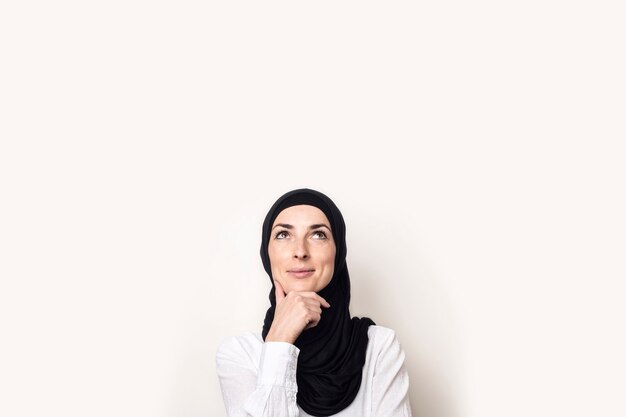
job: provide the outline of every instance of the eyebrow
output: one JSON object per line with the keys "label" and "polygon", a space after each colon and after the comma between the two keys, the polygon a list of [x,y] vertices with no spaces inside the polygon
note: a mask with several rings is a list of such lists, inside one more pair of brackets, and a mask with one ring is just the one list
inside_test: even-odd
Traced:
{"label": "eyebrow", "polygon": [[[315,229],[323,227],[329,229],[327,230],[331,231],[330,227],[325,224],[321,223],[317,224],[313,224],[309,226],[309,229]],[[277,227],[282,227],[286,229],[290,230],[294,228],[294,226],[290,224],[280,223],[275,225],[272,229],[272,230]]]}
{"label": "eyebrow", "polygon": [[325,224],[321,223],[317,224],[314,224],[309,227],[311,229],[315,229],[323,227],[329,229],[327,230],[331,230],[330,227]]}

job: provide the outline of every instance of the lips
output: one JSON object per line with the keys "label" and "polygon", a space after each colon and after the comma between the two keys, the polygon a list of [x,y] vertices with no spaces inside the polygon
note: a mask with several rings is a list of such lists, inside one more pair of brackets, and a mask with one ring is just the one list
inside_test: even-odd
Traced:
{"label": "lips", "polygon": [[315,270],[311,268],[293,268],[289,270],[288,269],[288,274],[294,277],[299,278],[304,278],[308,277],[313,274]]}

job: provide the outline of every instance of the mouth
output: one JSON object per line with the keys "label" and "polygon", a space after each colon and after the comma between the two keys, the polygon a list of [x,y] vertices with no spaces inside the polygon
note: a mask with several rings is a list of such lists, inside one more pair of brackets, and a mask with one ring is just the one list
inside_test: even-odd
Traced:
{"label": "mouth", "polygon": [[297,278],[306,278],[312,275],[315,271],[314,269],[308,268],[295,268],[287,271],[289,275],[294,277]]}

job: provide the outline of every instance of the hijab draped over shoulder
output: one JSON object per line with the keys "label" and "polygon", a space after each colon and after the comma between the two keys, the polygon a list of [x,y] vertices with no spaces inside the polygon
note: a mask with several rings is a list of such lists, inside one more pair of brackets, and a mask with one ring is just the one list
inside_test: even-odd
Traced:
{"label": "hijab draped over shoulder", "polygon": [[307,413],[316,416],[330,416],[338,413],[352,403],[360,388],[368,341],[368,326],[375,324],[371,319],[351,317],[349,310],[350,294],[350,282],[346,259],[346,247],[345,224],[342,214],[330,198],[320,192],[309,189],[298,189],[286,193],[277,200],[266,215],[262,230],[262,240],[260,252],[264,268],[273,284],[269,294],[270,306],[266,313],[262,335],[265,340],[273,321],[276,306],[275,289],[270,264],[268,249],[272,226],[279,213],[286,208],[298,205],[310,205],[319,208],[329,220],[336,247],[336,253],[333,277],[328,285],[317,293],[328,301],[331,307],[323,310],[320,321],[317,326],[303,331],[294,344],[300,349],[296,375],[298,388],[297,403]]}

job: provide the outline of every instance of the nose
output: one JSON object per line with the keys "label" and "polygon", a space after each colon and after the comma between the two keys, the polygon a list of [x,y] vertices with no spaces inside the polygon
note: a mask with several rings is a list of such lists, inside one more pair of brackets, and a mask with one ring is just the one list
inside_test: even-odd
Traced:
{"label": "nose", "polygon": [[299,259],[306,259],[309,257],[309,253],[307,244],[305,240],[297,240],[294,246],[294,255],[293,253],[294,258]]}

